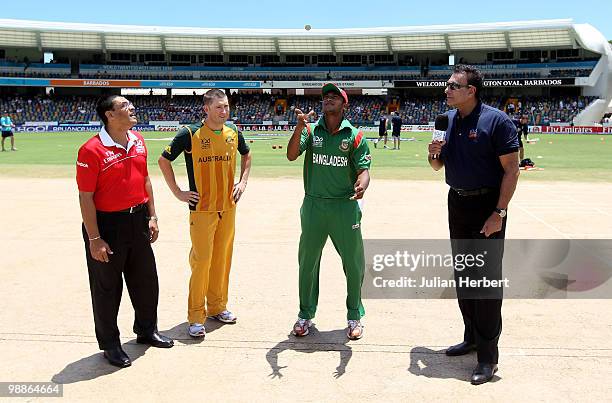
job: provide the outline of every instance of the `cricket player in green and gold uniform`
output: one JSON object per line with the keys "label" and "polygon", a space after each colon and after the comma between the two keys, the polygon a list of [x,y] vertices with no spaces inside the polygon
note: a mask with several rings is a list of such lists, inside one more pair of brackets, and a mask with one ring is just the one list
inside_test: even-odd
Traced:
{"label": "cricket player in green and gold uniform", "polygon": [[306,114],[296,108],[297,124],[287,148],[287,157],[291,162],[305,152],[303,176],[305,195],[301,210],[301,234],[299,246],[299,285],[300,311],[292,333],[297,336],[307,335],[316,311],[318,301],[320,260],[323,248],[329,236],[341,258],[347,281],[347,297],[346,302],[348,323],[347,338],[358,339],[363,335],[363,326],[360,321],[365,312],[360,298],[365,267],[361,223],[361,211],[357,200],[362,198],[370,182],[369,172],[371,157],[366,138],[344,118],[344,112],[348,104],[348,97],[345,91],[332,84],[325,84],[322,90],[324,115],[315,123],[308,122],[314,111]]}
{"label": "cricket player in green and gold uniform", "polygon": [[[214,88],[204,95],[204,110],[206,117],[203,121],[183,127],[162,154],[158,162],[167,184],[176,198],[189,204],[190,235],[192,243],[189,259],[192,272],[189,285],[188,310],[189,334],[193,337],[205,337],[204,323],[208,316],[225,323],[235,323],[237,318],[231,311],[227,310],[229,278],[232,258],[235,228],[236,205],[245,189],[250,171],[251,161],[250,150],[236,126],[225,122],[229,116],[229,105],[227,97],[223,91]],[[177,184],[171,163],[181,154],[185,154],[185,159],[190,190],[183,191]],[[240,181],[234,184],[237,152],[241,155]]]}

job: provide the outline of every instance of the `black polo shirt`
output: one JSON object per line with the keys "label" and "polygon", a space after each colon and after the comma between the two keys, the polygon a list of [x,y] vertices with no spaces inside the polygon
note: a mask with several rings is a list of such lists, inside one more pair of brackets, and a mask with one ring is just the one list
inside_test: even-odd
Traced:
{"label": "black polo shirt", "polygon": [[401,131],[402,121],[401,117],[396,115],[394,116],[393,116],[391,120],[392,124],[392,134],[395,136],[399,136]]}
{"label": "black polo shirt", "polygon": [[382,116],[381,116],[379,120],[379,135],[385,135],[387,131],[387,121],[386,117]]}
{"label": "black polo shirt", "polygon": [[449,126],[446,132],[446,143],[442,148],[441,159],[444,163],[446,182],[450,187],[468,190],[479,189],[484,187],[499,188],[504,174],[503,168],[499,160],[500,156],[518,151],[519,144],[516,127],[507,115],[502,111],[479,102],[472,112],[464,118],[460,117],[456,109],[448,112]]}

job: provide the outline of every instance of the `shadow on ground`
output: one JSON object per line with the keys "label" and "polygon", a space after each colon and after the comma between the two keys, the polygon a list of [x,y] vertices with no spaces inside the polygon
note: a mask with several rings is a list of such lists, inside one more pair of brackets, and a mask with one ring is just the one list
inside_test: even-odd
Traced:
{"label": "shadow on ground", "polygon": [[[418,376],[424,376],[428,378],[449,379],[456,379],[469,382],[472,372],[477,364],[476,355],[477,354],[473,353],[457,357],[449,357],[445,355],[446,349],[438,350],[433,350],[429,348],[416,346],[410,351],[410,366],[407,370],[411,373]],[[495,382],[502,379],[495,374],[491,382]]]}
{"label": "shadow on ground", "polygon": [[[51,381],[58,384],[67,384],[91,380],[114,373],[122,369],[110,365],[104,357],[102,351],[99,352],[69,364],[61,371],[53,376]],[[201,343],[205,338],[194,338],[188,335],[188,323],[184,322],[174,326],[170,329],[159,332],[175,340],[175,344],[191,345]],[[136,339],[132,339],[121,346],[133,362],[142,357],[150,346],[136,343]],[[207,320],[205,326],[207,333],[211,333],[227,324],[214,320]]]}
{"label": "shadow on ground", "polygon": [[278,343],[267,352],[266,358],[273,372],[269,376],[272,378],[281,378],[285,375],[280,371],[288,366],[280,366],[278,362],[279,354],[288,350],[305,353],[326,352],[338,352],[340,361],[333,375],[336,379],[345,374],[349,362],[352,356],[352,348],[346,343],[350,342],[347,338],[345,330],[319,331],[314,324],[310,329],[309,334],[303,338],[299,338],[291,334],[288,335],[287,339]]}

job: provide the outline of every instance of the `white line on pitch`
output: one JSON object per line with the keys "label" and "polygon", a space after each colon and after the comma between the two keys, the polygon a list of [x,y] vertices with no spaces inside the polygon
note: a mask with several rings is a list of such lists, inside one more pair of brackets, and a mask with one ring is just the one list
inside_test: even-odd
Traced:
{"label": "white line on pitch", "polygon": [[557,232],[565,238],[569,238],[569,236],[544,220],[538,217],[534,214],[532,213],[528,210],[519,205],[517,207],[525,213],[546,226]]}

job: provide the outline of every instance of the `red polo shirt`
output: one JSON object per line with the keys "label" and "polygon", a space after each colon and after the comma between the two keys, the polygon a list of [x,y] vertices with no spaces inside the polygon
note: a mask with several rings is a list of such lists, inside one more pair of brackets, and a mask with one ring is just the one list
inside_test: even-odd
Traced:
{"label": "red polo shirt", "polygon": [[128,140],[127,149],[119,144],[115,143],[103,127],[99,133],[83,144],[79,150],[76,165],[76,178],[79,191],[93,192],[96,209],[100,211],[117,211],[126,209],[148,201],[148,196],[145,189],[145,179],[148,175],[147,162],[147,150],[142,136],[138,132],[128,131]]}

